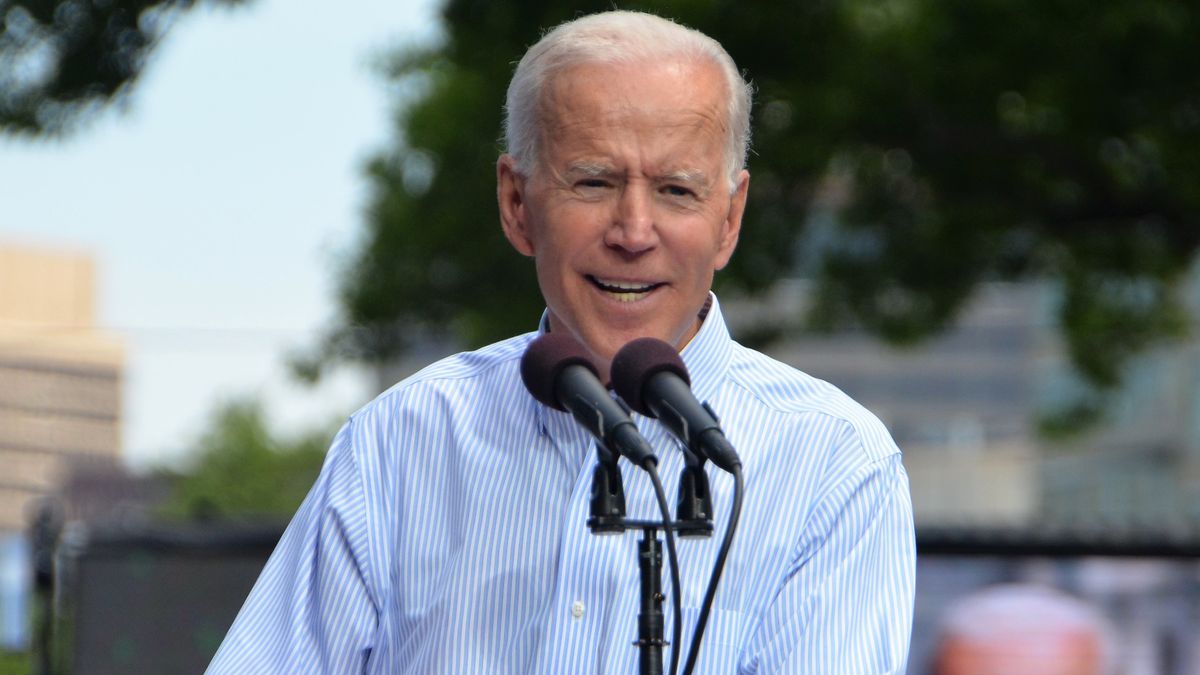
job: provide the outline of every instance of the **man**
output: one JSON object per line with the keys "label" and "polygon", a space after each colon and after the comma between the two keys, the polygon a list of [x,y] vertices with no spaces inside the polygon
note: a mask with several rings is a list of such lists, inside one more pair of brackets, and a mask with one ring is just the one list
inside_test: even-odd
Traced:
{"label": "man", "polygon": [[1027,584],[1002,584],[978,591],[955,602],[944,614],[932,670],[935,675],[1100,675],[1111,672],[1114,654],[1112,647],[1113,631],[1108,621],[1096,608],[1081,600],[1055,589]]}
{"label": "man", "polygon": [[[911,619],[914,556],[911,507],[899,453],[881,423],[834,388],[732,342],[710,288],[714,273],[728,263],[737,242],[750,178],[743,168],[749,133],[750,90],[719,43],[650,14],[611,12],[579,19],[552,30],[523,57],[508,90],[506,129],[508,151],[497,163],[499,211],[504,232],[517,251],[533,258],[547,309],[541,329],[578,337],[605,378],[614,352],[635,337],[654,336],[677,346],[690,371],[695,394],[722,414],[726,434],[741,454],[747,488],[740,525],[704,636],[696,673],[892,673],[904,670]],[[522,388],[517,365],[535,332],[441,361],[395,386],[352,417],[334,442],[320,479],[281,541],[211,667],[210,672],[632,673],[637,671],[638,578],[635,535],[593,536],[585,526],[595,444],[569,416],[539,404]],[[679,542],[684,643],[687,647],[733,496],[731,476],[709,469],[717,530],[713,539]],[[684,460],[677,444],[657,421],[634,417],[658,455],[666,489],[673,494]],[[658,518],[647,477],[623,466],[629,518]]]}

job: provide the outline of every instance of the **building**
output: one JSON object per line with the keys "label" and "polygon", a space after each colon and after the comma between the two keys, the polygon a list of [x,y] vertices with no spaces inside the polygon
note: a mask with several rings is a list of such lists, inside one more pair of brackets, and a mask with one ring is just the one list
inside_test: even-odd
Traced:
{"label": "building", "polygon": [[[889,347],[863,330],[846,330],[828,335],[812,334],[795,327],[782,330],[783,337],[763,347],[771,356],[837,386],[876,414],[888,427],[902,449],[912,488],[915,515],[919,523],[1029,523],[1039,509],[1038,443],[1035,425],[1036,371],[1044,337],[1036,322],[1041,295],[1038,287],[999,284],[984,286],[948,331],[910,348]],[[743,335],[745,327],[781,321],[798,324],[807,312],[809,285],[800,279],[780,284],[762,301],[725,303],[735,335]]]}
{"label": "building", "polygon": [[[1134,358],[1124,372],[1123,386],[1111,397],[1102,425],[1080,436],[1043,444],[1044,460],[1041,478],[1044,511],[1062,522],[1095,521],[1111,529],[1175,533],[1200,531],[1200,336],[1195,318],[1200,316],[1200,266],[1196,267],[1183,291],[1183,299],[1192,319],[1190,333],[1181,340],[1157,346]],[[1043,372],[1043,391],[1048,399],[1058,398],[1075,386],[1070,374],[1048,363]]]}
{"label": "building", "polygon": [[[882,418],[903,450],[919,525],[1112,527],[1196,528],[1200,522],[1200,343],[1195,336],[1139,355],[1127,367],[1122,389],[1114,393],[1100,423],[1079,434],[1054,438],[1039,431],[1039,420],[1080,391],[1079,379],[1064,352],[1055,315],[1057,296],[1051,285],[994,283],[981,286],[953,325],[943,333],[910,348],[890,347],[863,331],[848,330],[831,335],[812,335],[792,326],[764,349],[772,356],[839,387]],[[748,332],[737,327],[796,325],[805,314],[809,290],[805,281],[780,283],[766,298],[725,303],[736,336]],[[1184,292],[1194,316],[1200,316],[1200,269]]]}
{"label": "building", "polygon": [[0,535],[21,532],[27,527],[30,505],[55,491],[72,465],[79,461],[111,464],[117,461],[120,446],[123,351],[119,341],[95,327],[95,271],[93,261],[85,254],[0,245],[0,468]]}

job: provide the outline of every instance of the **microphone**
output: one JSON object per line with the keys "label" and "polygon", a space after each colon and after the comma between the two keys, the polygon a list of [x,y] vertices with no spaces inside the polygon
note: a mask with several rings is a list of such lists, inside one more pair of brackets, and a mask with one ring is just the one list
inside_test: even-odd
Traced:
{"label": "microphone", "polygon": [[638,465],[657,464],[657,459],[650,446],[637,429],[625,408],[610,396],[607,390],[599,381],[597,372],[582,345],[571,336],[560,333],[546,333],[532,342],[522,357],[520,369],[523,382],[535,399],[544,404],[561,411],[568,412],[608,450],[625,456]]}
{"label": "microphone", "polygon": [[611,368],[613,388],[633,409],[645,415],[658,418],[698,456],[708,459],[726,471],[732,473],[741,466],[740,458],[725,436],[711,408],[696,399],[690,388],[690,379],[685,365],[675,349],[663,340],[648,337],[633,340],[620,349],[614,357]]}

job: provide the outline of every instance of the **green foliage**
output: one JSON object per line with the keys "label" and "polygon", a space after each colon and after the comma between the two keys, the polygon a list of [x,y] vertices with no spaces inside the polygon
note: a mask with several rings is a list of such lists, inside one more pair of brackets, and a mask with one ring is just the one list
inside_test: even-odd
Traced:
{"label": "green foliage", "polygon": [[[86,2],[79,0],[0,0],[0,132],[53,136],[71,130],[91,114],[119,99],[134,85],[154,49],[180,14],[196,5],[196,0],[107,0],[103,2]],[[238,4],[244,0],[210,0],[210,4]]]}
{"label": "green foliage", "polygon": [[27,675],[34,671],[30,654],[26,652],[10,652],[0,651],[0,675]]}
{"label": "green foliage", "polygon": [[221,406],[213,416],[209,430],[204,433],[194,448],[194,464],[189,470],[175,476],[173,494],[163,514],[174,518],[197,519],[264,517],[287,518],[297,509],[319,472],[333,432],[332,428],[285,439],[274,437],[267,428],[261,406],[253,401],[235,401]]}
{"label": "green foliage", "polygon": [[[1200,244],[1200,75],[1194,66],[1198,8],[1169,0],[1026,0],[830,0],[709,2],[619,2],[621,8],[651,10],[702,30],[721,41],[756,83],[751,195],[738,253],[718,281],[722,287],[757,292],[785,275],[807,275],[817,280],[813,313],[792,322],[826,328],[855,322],[896,343],[919,341],[949,324],[981,281],[1052,278],[1062,287],[1061,326],[1078,371],[1100,391],[1115,386],[1127,358],[1157,341],[1179,334],[1186,323],[1175,289]],[[450,0],[442,11],[444,37],[438,45],[398,52],[385,72],[399,93],[394,144],[371,161],[367,173],[372,195],[361,249],[343,264],[341,298],[346,328],[330,336],[325,354],[373,360],[397,356],[414,336],[452,334],[473,345],[532,328],[542,306],[530,263],[509,249],[497,221],[493,181],[503,93],[516,61],[543,29],[576,15],[611,8],[611,1]]]}

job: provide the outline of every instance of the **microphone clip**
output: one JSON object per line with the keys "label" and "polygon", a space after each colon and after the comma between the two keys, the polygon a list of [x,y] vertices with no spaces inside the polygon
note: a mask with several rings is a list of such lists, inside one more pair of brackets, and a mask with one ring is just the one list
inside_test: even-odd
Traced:
{"label": "microphone clip", "polygon": [[696,455],[686,448],[681,447],[685,460],[685,466],[681,473],[676,506],[677,534],[682,537],[695,538],[711,537],[713,533],[713,510],[708,478],[704,468],[704,459]]}
{"label": "microphone clip", "polygon": [[623,533],[626,529],[626,503],[622,475],[617,462],[618,457],[602,441],[596,441],[597,460],[593,473],[590,501],[590,516],[587,521],[587,525],[593,534],[601,535]]}

